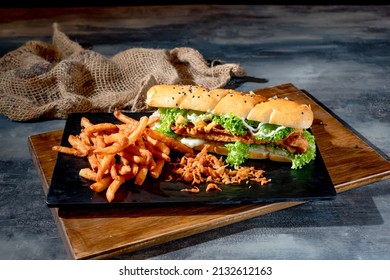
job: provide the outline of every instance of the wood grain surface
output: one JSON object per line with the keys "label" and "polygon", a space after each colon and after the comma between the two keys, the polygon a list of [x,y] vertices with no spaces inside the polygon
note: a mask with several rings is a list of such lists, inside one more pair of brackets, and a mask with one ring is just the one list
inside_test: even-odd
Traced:
{"label": "wood grain surface", "polygon": [[[72,259],[104,259],[131,252],[185,237],[283,209],[298,205],[305,202],[281,202],[283,203],[239,205],[203,206],[184,206],[131,209],[125,208],[99,209],[70,209],[52,208],[51,210],[69,255]],[[270,98],[275,95],[311,105],[315,118],[312,127],[312,131],[316,138],[316,142],[327,167],[333,183],[338,193],[353,189],[374,182],[390,178],[390,161],[385,157],[379,151],[320,104],[309,94],[289,83],[254,91]],[[63,130],[29,136],[29,148],[45,192],[47,194],[57,156],[56,152],[51,151],[51,146],[57,145],[61,140]]]}

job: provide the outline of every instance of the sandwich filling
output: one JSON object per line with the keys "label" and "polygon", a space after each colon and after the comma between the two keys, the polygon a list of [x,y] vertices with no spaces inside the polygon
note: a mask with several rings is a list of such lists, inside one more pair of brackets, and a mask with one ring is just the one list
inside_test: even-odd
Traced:
{"label": "sandwich filling", "polygon": [[227,115],[220,115],[184,109],[172,108],[160,108],[154,113],[159,116],[159,120],[155,125],[155,129],[171,137],[180,138],[183,143],[189,146],[196,146],[210,142],[224,143],[228,151],[226,162],[231,165],[237,166],[243,164],[249,156],[249,151],[258,149],[265,146],[268,149],[291,160],[292,164],[292,169],[297,169],[301,168],[315,158],[315,142],[314,137],[310,132],[305,129],[298,129],[267,123],[262,123],[240,118],[231,114]]}

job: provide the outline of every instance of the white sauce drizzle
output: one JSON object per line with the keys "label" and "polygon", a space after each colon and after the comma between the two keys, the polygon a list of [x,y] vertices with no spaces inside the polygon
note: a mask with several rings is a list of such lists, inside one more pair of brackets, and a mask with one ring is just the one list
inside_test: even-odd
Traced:
{"label": "white sauce drizzle", "polygon": [[189,138],[182,138],[181,137],[180,142],[183,144],[191,148],[193,148],[195,147],[206,143],[206,141],[201,139]]}
{"label": "white sauce drizzle", "polygon": [[267,138],[272,136],[277,132],[287,127],[285,126],[280,126],[276,129],[267,134],[264,133],[259,129],[263,126],[268,123],[261,123],[261,121],[257,127],[258,128],[254,128],[247,123],[246,123],[245,119],[242,119],[242,121],[245,127],[250,131],[252,135],[260,135],[263,137]]}

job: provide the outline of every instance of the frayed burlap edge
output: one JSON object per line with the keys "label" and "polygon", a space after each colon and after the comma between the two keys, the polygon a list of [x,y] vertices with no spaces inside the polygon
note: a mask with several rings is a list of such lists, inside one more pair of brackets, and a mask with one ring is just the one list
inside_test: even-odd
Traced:
{"label": "frayed burlap edge", "polygon": [[116,108],[136,112],[146,110],[145,99],[145,93],[152,86],[156,84],[189,84],[198,85],[211,89],[221,87],[227,84],[232,77],[240,77],[245,76],[245,72],[239,64],[232,64],[210,65],[197,50],[190,48],[174,48],[170,50],[141,48],[131,48],[123,51],[110,58],[91,50],[84,49],[61,31],[59,24],[53,23],[53,29],[52,44],[38,41],[29,41],[17,49],[6,54],[0,60],[0,113],[15,121],[25,121],[43,118],[56,118],[65,119],[70,112],[111,112]]}

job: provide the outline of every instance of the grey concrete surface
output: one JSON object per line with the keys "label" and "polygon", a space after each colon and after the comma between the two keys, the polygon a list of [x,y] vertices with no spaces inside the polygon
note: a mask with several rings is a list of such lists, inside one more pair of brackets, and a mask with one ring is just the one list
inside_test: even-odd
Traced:
{"label": "grey concrete surface", "polygon": [[[0,22],[0,56],[15,49],[28,40],[34,39],[51,42],[51,24],[57,20],[72,39],[91,44],[94,50],[108,56],[132,47],[164,48],[169,49],[185,45],[197,49],[208,59],[241,64],[250,76],[267,79],[266,83],[244,82],[238,89],[244,91],[286,83],[291,83],[306,90],[388,157],[390,152],[390,6],[184,6],[166,7],[126,7],[111,9],[100,8],[94,14],[82,9],[32,12],[27,18],[22,14],[3,18]],[[383,180],[340,194],[332,201],[315,201],[132,253],[118,257],[122,259],[371,259],[390,259],[390,180]],[[27,146],[27,136],[63,128],[66,121],[60,120],[20,123],[11,121],[4,116],[0,116],[0,259],[68,259],[67,255],[50,211],[45,204],[45,197]]]}

